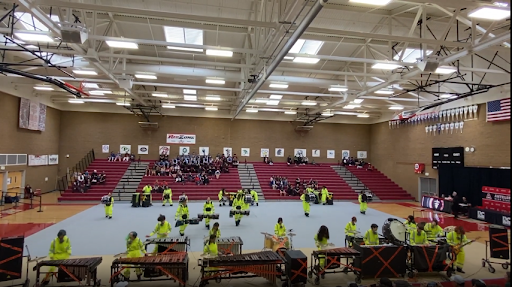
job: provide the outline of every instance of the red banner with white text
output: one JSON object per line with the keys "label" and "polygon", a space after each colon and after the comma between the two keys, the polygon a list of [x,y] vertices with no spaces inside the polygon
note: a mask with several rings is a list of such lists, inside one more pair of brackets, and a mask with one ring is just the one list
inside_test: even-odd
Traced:
{"label": "red banner with white text", "polygon": [[499,188],[483,186],[482,189],[483,196],[482,201],[482,207],[485,209],[493,210],[505,213],[510,214],[510,189],[503,188]]}

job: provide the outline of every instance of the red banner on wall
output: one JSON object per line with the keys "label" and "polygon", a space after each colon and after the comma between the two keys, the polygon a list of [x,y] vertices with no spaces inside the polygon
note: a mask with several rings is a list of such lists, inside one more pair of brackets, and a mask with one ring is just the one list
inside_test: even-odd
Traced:
{"label": "red banner on wall", "polygon": [[510,189],[503,188],[499,188],[483,186],[482,189],[483,194],[482,205],[483,208],[497,211],[506,213],[510,213],[510,207],[511,209],[510,200]]}

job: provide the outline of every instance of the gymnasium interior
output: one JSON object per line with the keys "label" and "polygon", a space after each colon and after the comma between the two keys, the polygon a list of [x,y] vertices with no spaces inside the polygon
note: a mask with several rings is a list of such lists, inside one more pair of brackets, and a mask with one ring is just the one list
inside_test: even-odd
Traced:
{"label": "gymnasium interior", "polygon": [[341,287],[460,286],[510,286],[510,0],[173,0],[117,1],[93,0],[1,0],[0,26],[0,286],[178,286],[182,287],[309,286]]}

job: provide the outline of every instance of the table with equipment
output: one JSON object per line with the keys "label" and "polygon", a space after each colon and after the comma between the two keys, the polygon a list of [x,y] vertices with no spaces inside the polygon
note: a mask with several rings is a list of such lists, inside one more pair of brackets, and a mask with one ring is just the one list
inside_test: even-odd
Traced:
{"label": "table with equipment", "polygon": [[111,287],[122,280],[122,273],[125,268],[139,268],[143,269],[143,278],[139,281],[153,281],[172,280],[178,283],[180,287],[185,286],[188,279],[188,254],[184,252],[163,255],[149,256],[134,258],[118,258],[113,260],[111,267],[111,277],[110,279]]}
{"label": "table with equipment", "polygon": [[147,252],[148,248],[148,245],[157,245],[158,249],[157,250],[158,254],[166,254],[180,252],[187,252],[190,245],[190,239],[186,236],[179,237],[157,238],[146,239],[144,245]]}
{"label": "table with equipment", "polygon": [[[309,278],[315,277],[314,281],[315,285],[320,285],[320,278],[324,278],[327,273],[343,273],[347,274],[352,271],[356,276],[356,283],[361,283],[360,269],[355,267],[349,260],[350,258],[354,263],[360,256],[360,252],[352,248],[345,247],[335,248],[331,244],[320,250],[313,251],[311,255],[311,267],[308,273]],[[320,258],[325,259],[325,266],[320,266]]]}
{"label": "table with equipment", "polygon": [[199,285],[200,287],[204,287],[210,280],[214,280],[218,283],[220,283],[222,279],[232,279],[245,278],[262,277],[266,279],[274,285],[276,284],[277,278],[282,276],[283,274],[276,270],[280,270],[285,263],[284,258],[275,252],[269,251],[263,251],[261,252],[250,253],[235,255],[220,255],[217,257],[210,258],[206,257],[198,260],[198,264],[201,268],[201,281]]}
{"label": "table with equipment", "polygon": [[36,271],[36,287],[41,286],[40,278],[41,274],[48,272],[41,272],[41,267],[58,267],[57,276],[57,282],[75,282],[83,286],[81,281],[85,281],[85,286],[100,286],[102,281],[97,279],[97,268],[102,262],[102,257],[94,257],[92,258],[81,258],[58,260],[44,260],[37,263],[32,270]]}

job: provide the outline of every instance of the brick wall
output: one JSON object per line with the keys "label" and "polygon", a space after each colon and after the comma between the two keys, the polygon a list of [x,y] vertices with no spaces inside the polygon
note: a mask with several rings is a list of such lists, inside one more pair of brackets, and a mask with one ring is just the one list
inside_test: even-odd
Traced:
{"label": "brick wall", "polygon": [[[289,122],[273,121],[238,120],[206,118],[182,117],[159,117],[152,120],[159,123],[159,130],[150,132],[141,129],[138,124],[141,119],[132,115],[120,114],[74,112],[62,112],[61,125],[60,155],[64,166],[73,164],[90,149],[94,148],[97,157],[108,156],[100,153],[102,144],[109,144],[111,150],[118,151],[121,144],[130,144],[135,154],[139,145],[149,145],[149,155],[141,155],[142,159],[156,159],[158,155],[158,147],[166,145],[166,133],[184,133],[197,135],[197,144],[191,146],[191,152],[199,153],[199,147],[206,146],[210,148],[210,154],[221,153],[224,147],[231,147],[241,160],[246,159],[240,156],[242,148],[250,148],[250,157],[246,157],[248,161],[260,161],[260,148],[269,148],[272,159],[277,162],[286,160],[286,156],[293,155],[293,148],[305,148],[311,161],[311,149],[321,149],[321,157],[314,160],[318,162],[337,162],[340,158],[342,149],[350,150],[354,156],[358,150],[369,151],[370,125],[334,124],[318,123],[313,129],[303,136],[293,130],[296,125]],[[285,157],[279,158],[274,156],[275,148],[285,148]],[[336,159],[327,159],[326,154],[327,149],[334,149],[336,153]],[[180,145],[170,145],[171,149],[171,155],[178,155]],[[66,154],[70,155],[69,159],[64,158]]]}
{"label": "brick wall", "polygon": [[[0,135],[2,135],[0,142],[0,154],[58,154],[59,148],[60,126],[60,111],[47,107],[46,129],[44,132],[27,130],[18,128],[19,108],[20,98],[9,95],[0,93],[0,113],[1,117],[0,124]],[[30,185],[35,189],[39,188],[43,191],[53,190],[55,187],[56,178],[59,172],[57,164],[50,166],[40,166],[36,167],[22,166],[7,166],[6,171],[17,171],[26,170],[26,175],[25,182]],[[44,181],[47,176],[49,181]]]}
{"label": "brick wall", "polygon": [[478,119],[465,121],[463,133],[443,134],[434,136],[425,133],[425,125],[408,126],[397,129],[389,129],[388,122],[371,125],[371,163],[398,184],[409,192],[413,196],[418,197],[418,178],[425,175],[418,175],[414,173],[414,163],[425,163],[426,168],[425,172],[429,173],[429,177],[438,178],[437,170],[432,169],[432,159],[431,150],[435,147],[453,147],[458,146],[475,147],[475,153],[465,153],[465,166],[471,166],[500,167],[505,166],[510,167],[510,121],[491,123],[485,122],[485,104],[479,106]]}

